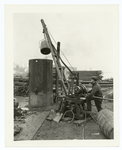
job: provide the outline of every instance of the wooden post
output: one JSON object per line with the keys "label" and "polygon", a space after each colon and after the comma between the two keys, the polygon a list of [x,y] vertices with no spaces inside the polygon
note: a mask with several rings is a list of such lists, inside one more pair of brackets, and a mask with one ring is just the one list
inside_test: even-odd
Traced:
{"label": "wooden post", "polygon": [[79,72],[77,72],[77,78],[76,81],[77,79],[76,83],[78,87],[79,85]]}
{"label": "wooden post", "polygon": [[[57,100],[59,89],[59,79],[57,71],[56,72],[56,102]],[[58,42],[57,45],[57,55],[60,56],[60,42]],[[59,61],[60,61],[58,56],[57,58],[57,62],[59,65]]]}

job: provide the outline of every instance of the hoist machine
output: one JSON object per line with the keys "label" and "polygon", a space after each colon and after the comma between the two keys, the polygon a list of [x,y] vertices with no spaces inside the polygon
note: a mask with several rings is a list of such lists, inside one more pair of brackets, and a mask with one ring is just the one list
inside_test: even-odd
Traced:
{"label": "hoist machine", "polygon": [[[73,113],[72,114],[72,120],[76,117],[80,117],[83,115],[81,115],[83,111],[85,108],[85,96],[83,95],[87,94],[87,90],[85,86],[83,84],[79,84],[79,81],[78,74],[76,71],[72,71],[65,63],[62,59],[60,55],[60,42],[57,43],[57,47],[56,49],[51,40],[51,38],[49,32],[43,19],[41,19],[41,23],[43,28],[44,40],[41,41],[41,43],[40,50],[42,54],[47,55],[51,53],[55,66],[57,74],[57,76],[55,92],[56,99],[60,98],[61,100],[58,110],[58,121],[60,120],[63,115],[63,117],[69,112]],[[63,68],[67,68],[67,69],[70,73],[70,78],[68,81],[65,75],[64,70]],[[60,82],[62,89],[62,93],[60,96],[58,93],[59,82]]]}

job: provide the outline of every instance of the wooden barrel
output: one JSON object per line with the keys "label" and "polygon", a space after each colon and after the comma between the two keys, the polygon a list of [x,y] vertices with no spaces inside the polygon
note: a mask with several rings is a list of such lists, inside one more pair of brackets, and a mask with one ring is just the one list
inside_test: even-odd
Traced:
{"label": "wooden barrel", "polygon": [[98,123],[101,130],[108,139],[113,139],[114,135],[114,131],[113,116],[113,112],[111,110],[107,109],[103,109],[98,113],[97,118]]}

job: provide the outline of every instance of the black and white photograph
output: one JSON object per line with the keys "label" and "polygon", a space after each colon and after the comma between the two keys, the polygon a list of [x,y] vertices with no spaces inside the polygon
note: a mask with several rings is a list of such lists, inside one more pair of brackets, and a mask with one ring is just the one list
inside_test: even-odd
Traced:
{"label": "black and white photograph", "polygon": [[[13,96],[9,103],[7,98],[6,100],[6,108],[11,107],[6,111],[6,115],[12,114],[11,120],[7,115],[6,124],[8,129],[10,119],[12,123],[10,127],[11,127],[12,142],[16,144],[21,141],[21,146],[23,146],[22,142],[29,142],[27,141],[37,142],[52,141],[52,143],[70,141],[71,146],[74,141],[78,141],[82,147],[82,141],[88,141],[91,145],[94,143],[105,142],[105,145],[111,146],[118,143],[118,127],[114,127],[118,124],[118,90],[118,67],[119,39],[119,6],[115,4],[111,5],[104,4],[92,5],[26,5],[5,5],[5,29],[7,36],[6,48],[7,58],[12,57],[11,65],[12,69],[11,82],[13,84],[9,93]],[[7,60],[6,66],[9,66],[9,60]],[[7,76],[9,73],[9,68],[7,71]],[[10,18],[11,13],[12,11],[12,17]],[[9,40],[11,37],[12,43]],[[10,88],[8,85],[6,89]]]}

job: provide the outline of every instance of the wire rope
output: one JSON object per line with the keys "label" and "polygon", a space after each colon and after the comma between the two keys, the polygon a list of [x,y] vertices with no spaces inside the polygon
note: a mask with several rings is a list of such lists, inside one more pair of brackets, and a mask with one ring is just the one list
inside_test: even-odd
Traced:
{"label": "wire rope", "polygon": [[[64,57],[65,58],[72,69],[74,71],[75,71],[68,59],[66,57],[62,50],[60,48],[60,50]],[[50,32],[49,31],[48,29],[48,31],[54,42],[57,44],[56,40],[54,38]]]}

